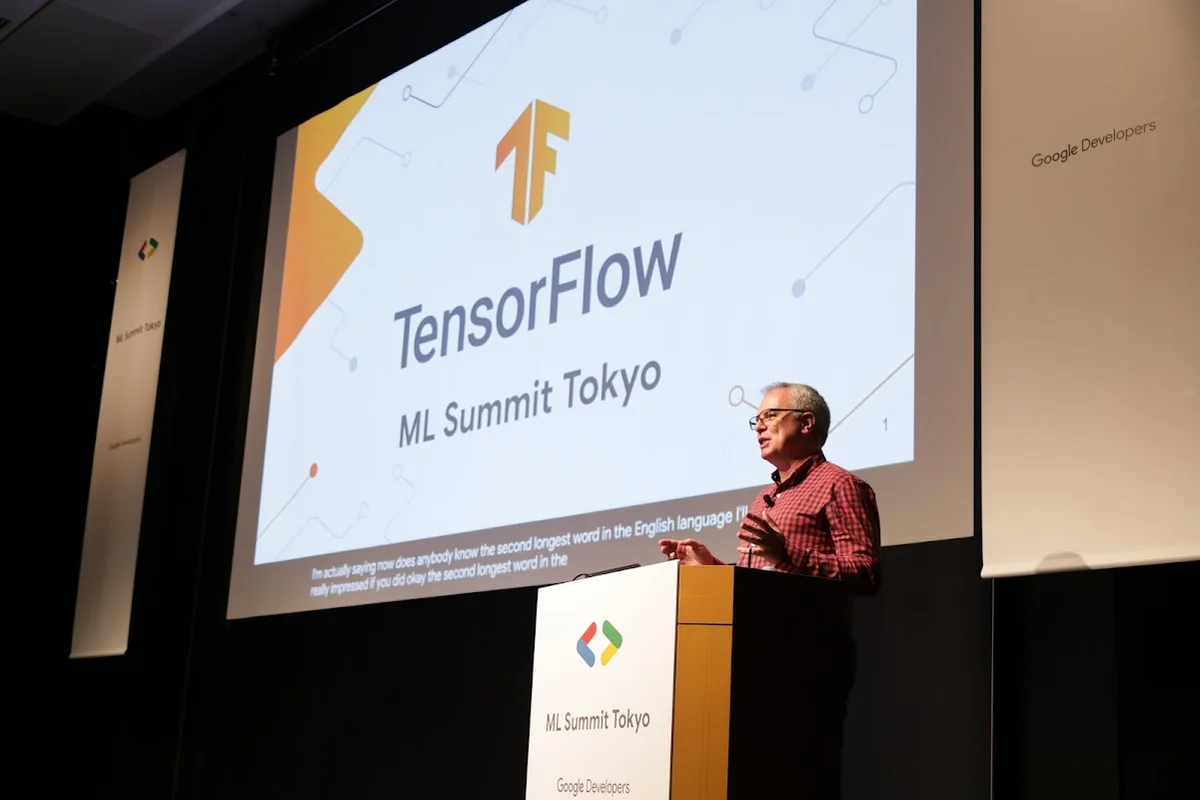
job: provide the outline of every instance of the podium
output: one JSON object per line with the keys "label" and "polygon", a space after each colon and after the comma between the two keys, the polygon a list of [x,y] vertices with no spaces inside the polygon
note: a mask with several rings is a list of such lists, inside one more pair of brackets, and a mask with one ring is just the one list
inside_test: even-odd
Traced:
{"label": "podium", "polygon": [[526,799],[594,797],[675,800],[829,796],[829,768],[838,769],[845,699],[854,678],[853,649],[848,630],[848,592],[840,582],[729,566],[683,566],[673,561],[542,588],[538,595]]}

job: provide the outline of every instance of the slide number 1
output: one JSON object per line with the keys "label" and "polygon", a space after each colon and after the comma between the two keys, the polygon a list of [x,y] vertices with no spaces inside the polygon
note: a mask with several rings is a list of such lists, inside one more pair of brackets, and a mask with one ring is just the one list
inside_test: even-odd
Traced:
{"label": "slide number 1", "polygon": [[887,432],[888,427],[888,423],[887,418],[883,418],[883,423],[884,431]]}

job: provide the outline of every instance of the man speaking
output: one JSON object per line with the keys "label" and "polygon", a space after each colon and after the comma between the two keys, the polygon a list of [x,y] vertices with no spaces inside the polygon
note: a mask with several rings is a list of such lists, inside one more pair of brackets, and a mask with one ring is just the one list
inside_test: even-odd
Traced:
{"label": "man speaking", "polygon": [[[740,527],[737,566],[760,568],[841,580],[857,595],[875,595],[880,583],[879,557],[880,523],[873,488],[855,475],[825,459],[822,449],[830,428],[830,411],[824,399],[814,388],[801,384],[777,383],[769,387],[750,425],[756,434],[761,457],[775,468],[771,485],[760,491]],[[689,565],[723,564],[698,539],[660,539],[660,548],[667,557]]]}
{"label": "man speaking", "polygon": [[[761,457],[775,468],[771,484],[760,492],[740,525],[737,565],[841,581],[846,589],[832,628],[837,632],[824,647],[810,649],[803,664],[780,664],[771,681],[779,681],[785,695],[776,699],[791,719],[805,722],[804,731],[795,730],[789,749],[805,767],[794,777],[801,796],[825,799],[840,798],[842,728],[848,696],[856,674],[856,651],[850,632],[852,596],[876,594],[880,584],[880,522],[874,491],[865,481],[825,459],[822,450],[830,429],[830,411],[824,398],[811,386],[779,382],[768,387],[757,413],[749,422],[757,437]],[[661,552],[685,565],[722,564],[698,539],[661,539]],[[763,608],[764,623],[786,616],[786,609]]]}

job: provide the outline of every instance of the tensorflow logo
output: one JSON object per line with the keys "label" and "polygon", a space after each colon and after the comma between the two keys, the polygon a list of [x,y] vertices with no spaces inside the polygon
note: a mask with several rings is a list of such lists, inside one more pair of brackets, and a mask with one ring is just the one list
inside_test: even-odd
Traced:
{"label": "tensorflow logo", "polygon": [[138,252],[138,259],[144,261],[153,256],[159,244],[155,238],[152,237],[145,241],[144,241]]}
{"label": "tensorflow logo", "polygon": [[[600,664],[603,666],[608,664],[622,646],[623,639],[621,633],[606,619],[602,624],[601,629],[609,643],[600,656]],[[596,658],[590,644],[597,632],[597,623],[592,622],[577,642],[577,651],[580,656],[589,667],[595,667]]]}
{"label": "tensorflow logo", "polygon": [[557,152],[547,142],[548,135],[553,135],[565,141],[569,140],[570,116],[568,112],[540,100],[536,100],[529,104],[498,144],[496,149],[495,170],[499,169],[510,156],[514,155],[513,183],[511,217],[522,226],[532,221],[544,206],[545,173],[556,174]]}

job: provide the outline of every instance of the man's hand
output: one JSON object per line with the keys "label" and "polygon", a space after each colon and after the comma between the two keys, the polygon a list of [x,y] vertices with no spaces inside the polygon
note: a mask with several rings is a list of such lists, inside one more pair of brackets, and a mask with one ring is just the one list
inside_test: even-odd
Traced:
{"label": "man's hand", "polygon": [[694,539],[677,540],[673,539],[663,539],[659,541],[660,549],[669,560],[678,560],[685,565],[714,565],[720,563],[704,544]]}
{"label": "man's hand", "polygon": [[748,514],[744,519],[737,537],[745,543],[738,547],[738,553],[761,557],[771,565],[778,565],[789,560],[786,550],[786,544],[780,528],[770,515],[770,511],[764,511],[763,516]]}

